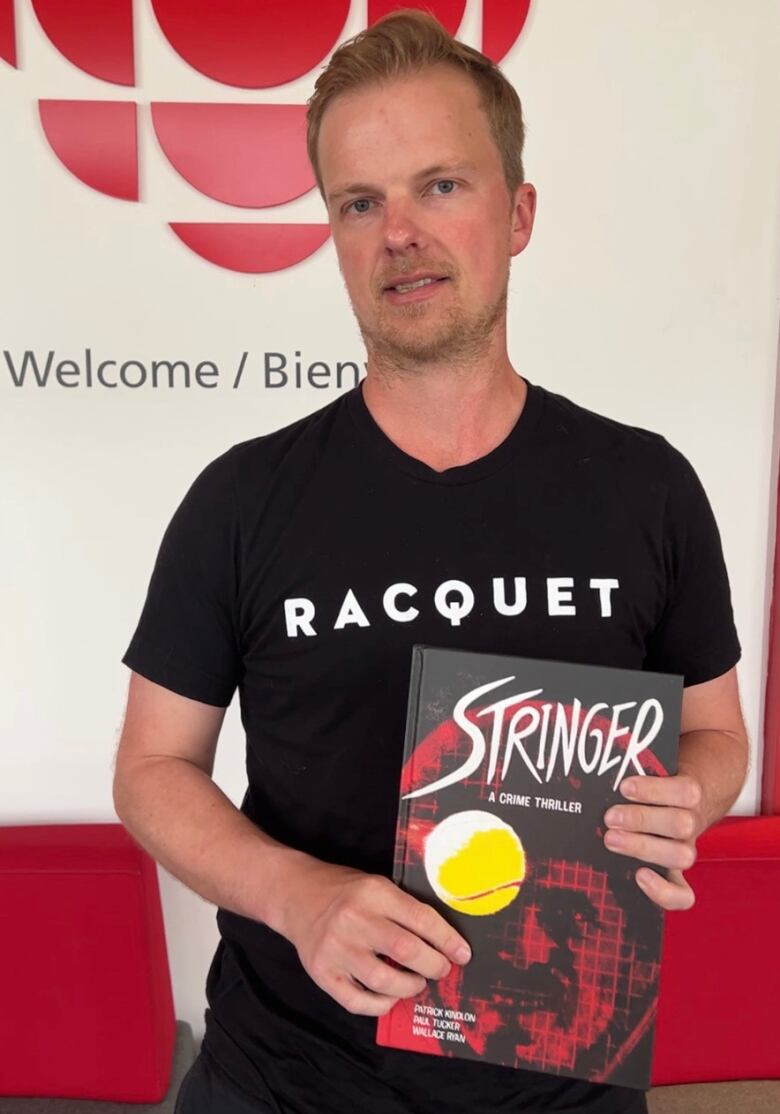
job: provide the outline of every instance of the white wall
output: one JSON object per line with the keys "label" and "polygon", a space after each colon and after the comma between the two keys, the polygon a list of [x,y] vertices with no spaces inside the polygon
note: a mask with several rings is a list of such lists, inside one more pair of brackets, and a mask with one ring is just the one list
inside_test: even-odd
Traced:
{"label": "white wall", "polygon": [[[0,440],[3,604],[0,823],[112,821],[111,766],[129,677],[120,660],[138,617],[162,530],[191,480],[204,464],[231,444],[283,425],[333,399],[335,390],[266,390],[257,371],[264,352],[301,353],[305,361],[363,358],[330,243],[301,265],[271,275],[242,276],[204,263],[174,239],[166,220],[323,220],[325,213],[315,193],[273,211],[246,216],[198,195],[166,162],[148,126],[148,101],[156,99],[303,102],[317,75],[259,94],[221,87],[199,76],[166,48],[146,2],[135,4],[140,88],[129,91],[88,77],[60,57],[39,29],[29,0],[17,0],[21,70],[0,64]],[[517,368],[532,380],[621,420],[659,430],[690,457],[703,479],[721,527],[744,654],[739,673],[754,755],[760,754],[776,463],[773,437],[780,282],[780,13],[775,0],[753,0],[737,9],[730,0],[598,0],[536,0],[524,32],[503,65],[523,98],[528,125],[526,169],[541,197],[533,244],[513,265],[510,346]],[[37,97],[137,99],[140,104],[142,204],[122,203],[89,190],[58,163],[43,138],[34,105]],[[56,350],[57,358],[81,360],[86,346],[103,358],[215,360],[227,377],[245,348],[251,360],[240,389],[102,389],[13,386],[2,353]],[[203,981],[215,942],[214,910],[161,871],[161,883],[178,1015],[202,1032]],[[243,741],[236,700],[226,717],[215,777],[236,802],[243,791]],[[735,812],[757,811],[761,764],[757,756]],[[480,3],[469,0],[462,38],[476,42]],[[345,38],[364,24],[364,5],[353,3]]]}

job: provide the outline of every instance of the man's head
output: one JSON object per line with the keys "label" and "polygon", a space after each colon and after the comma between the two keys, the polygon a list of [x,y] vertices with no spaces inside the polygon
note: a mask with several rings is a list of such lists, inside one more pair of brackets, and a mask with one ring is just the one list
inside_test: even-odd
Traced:
{"label": "man's head", "polygon": [[[515,91],[489,59],[451,38],[432,17],[416,12],[400,12],[387,17],[338,49],[318,81],[309,104],[308,149],[327,208],[343,276],[370,354],[404,367],[442,361],[469,362],[485,350],[504,321],[510,259],[529,241],[535,198],[533,187],[523,183],[521,106]],[[406,284],[423,280],[425,284],[408,291]]]}
{"label": "man's head", "polygon": [[495,145],[501,157],[508,192],[511,197],[524,179],[522,156],[524,141],[524,127],[520,100],[515,90],[494,63],[484,55],[454,38],[431,16],[419,11],[407,10],[391,14],[341,46],[317,80],[307,115],[307,139],[308,153],[321,193],[325,196],[318,150],[318,143],[322,119],[329,104],[339,95],[419,74],[434,67],[445,65],[466,76],[474,83]]}

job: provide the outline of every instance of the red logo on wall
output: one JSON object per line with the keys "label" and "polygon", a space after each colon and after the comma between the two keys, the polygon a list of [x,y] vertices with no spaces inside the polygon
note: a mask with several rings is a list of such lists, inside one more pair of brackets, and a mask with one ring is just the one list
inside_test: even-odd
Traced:
{"label": "red logo on wall", "polygon": [[[46,99],[38,102],[44,134],[59,161],[85,184],[102,193],[127,201],[139,202],[137,127],[146,104],[157,141],[173,168],[197,191],[226,205],[249,210],[265,209],[291,201],[316,188],[305,145],[305,104],[156,102]],[[345,26],[352,0],[151,0],[152,11],[169,46],[187,63],[210,80],[228,86],[262,90],[284,85],[317,69],[336,46]],[[61,55],[87,74],[123,86],[136,86],[132,0],[31,0],[39,24]],[[169,223],[179,240],[204,259],[231,270],[254,274],[285,269],[309,256],[329,238],[328,224],[223,222]],[[482,0],[482,52],[499,63],[520,36],[531,0]],[[457,34],[467,0],[367,0],[367,25],[402,6],[429,10],[451,34]],[[13,0],[0,0],[0,57],[16,68],[17,59]]]}

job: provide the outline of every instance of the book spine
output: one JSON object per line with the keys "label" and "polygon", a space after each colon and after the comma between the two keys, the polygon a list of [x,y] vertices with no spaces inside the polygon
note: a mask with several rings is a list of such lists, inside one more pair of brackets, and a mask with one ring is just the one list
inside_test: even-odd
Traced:
{"label": "book spine", "polygon": [[[413,754],[416,746],[420,703],[420,692],[422,680],[424,655],[424,647],[414,645],[412,653],[412,661],[403,755],[402,768],[406,766]],[[402,845],[403,833],[407,830],[406,823],[410,802],[401,798],[399,802],[399,811],[397,824],[393,874],[393,881],[400,885],[403,879],[406,862],[406,846]]]}
{"label": "book spine", "polygon": [[[423,668],[423,647],[414,645],[413,649],[402,766],[404,768],[412,755],[416,745],[420,701],[419,700]],[[409,802],[403,799],[399,790],[399,807],[394,854],[393,880],[398,886],[403,882],[407,857],[406,844],[402,833],[406,832],[406,823],[409,806]],[[386,1014],[378,1018],[376,1037],[378,1044],[388,1047],[404,1047],[403,1033],[393,1033],[397,1023],[404,1021],[403,1003],[399,1002]]]}

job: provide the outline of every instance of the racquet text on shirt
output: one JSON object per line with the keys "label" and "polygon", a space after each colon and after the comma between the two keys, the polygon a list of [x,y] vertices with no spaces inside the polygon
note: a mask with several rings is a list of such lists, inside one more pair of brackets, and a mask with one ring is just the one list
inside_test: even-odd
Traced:
{"label": "racquet text on shirt", "polygon": [[[474,611],[476,600],[475,592],[466,581],[451,579],[438,584],[433,596],[434,609],[455,628]],[[522,614],[528,606],[527,577],[514,577],[511,589],[506,586],[508,578],[496,577],[492,581],[492,605],[497,614],[510,617]],[[392,621],[402,623],[414,621],[421,611],[411,602],[419,590],[412,584],[400,582],[389,586],[383,593],[382,608],[384,615]],[[312,638],[318,633],[314,626],[316,606],[312,599],[305,597],[292,597],[284,600],[284,613],[287,637],[293,638],[301,634]],[[575,616],[577,612],[574,597],[575,580],[571,577],[546,577],[544,602],[550,617]],[[370,618],[350,587],[346,592],[333,625],[333,630],[340,630],[349,626],[371,627]],[[620,587],[617,578],[589,578],[588,589],[597,594],[600,618],[612,618],[612,593]]]}

